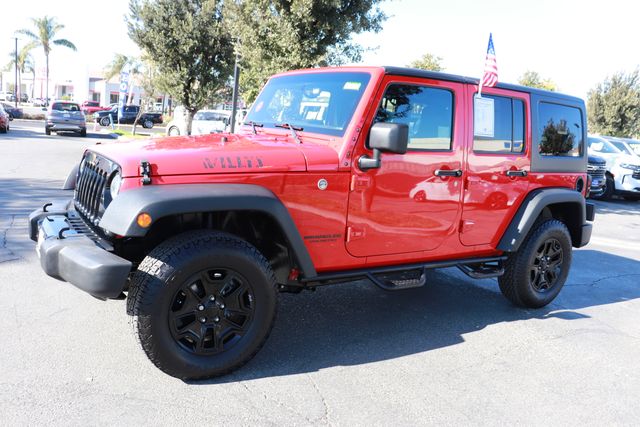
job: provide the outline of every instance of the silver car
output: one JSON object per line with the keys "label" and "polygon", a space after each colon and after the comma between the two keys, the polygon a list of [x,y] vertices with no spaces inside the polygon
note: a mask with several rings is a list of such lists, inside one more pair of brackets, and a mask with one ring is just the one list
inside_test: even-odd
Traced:
{"label": "silver car", "polygon": [[47,111],[45,126],[45,132],[48,136],[53,132],[64,132],[66,131],[79,133],[82,137],[87,135],[85,114],[81,111],[79,104],[67,101],[54,101]]}

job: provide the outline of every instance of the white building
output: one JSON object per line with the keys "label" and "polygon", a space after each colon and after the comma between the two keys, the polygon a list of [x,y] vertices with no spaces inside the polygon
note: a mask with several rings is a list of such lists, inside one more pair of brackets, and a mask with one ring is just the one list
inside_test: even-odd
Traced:
{"label": "white building", "polygon": [[[78,66],[75,75],[58,76],[53,69],[49,77],[49,98],[54,99],[66,99],[81,103],[88,100],[100,102],[103,106],[118,102],[119,92],[119,76],[115,76],[108,81],[104,79],[102,71],[91,70]],[[46,98],[46,68],[37,66],[35,74],[25,73],[21,75],[19,93],[26,93],[29,99],[40,98]],[[0,91],[12,91],[15,83],[15,75],[13,70],[0,73]],[[133,82],[127,103],[134,104],[140,104],[142,89]],[[156,107],[162,108],[168,97],[160,97],[156,102]]]}

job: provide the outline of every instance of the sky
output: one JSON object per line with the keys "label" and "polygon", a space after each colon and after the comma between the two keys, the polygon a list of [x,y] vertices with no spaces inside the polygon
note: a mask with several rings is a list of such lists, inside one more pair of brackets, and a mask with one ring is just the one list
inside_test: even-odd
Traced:
{"label": "sky", "polygon": [[[385,65],[404,66],[428,52],[441,57],[446,72],[479,78],[483,68],[489,34],[493,32],[500,82],[515,83],[526,70],[538,71],[542,77],[552,79],[562,92],[582,97],[606,77],[620,71],[631,72],[640,65],[640,50],[638,46],[638,22],[640,4],[632,0],[536,0],[532,1],[510,0],[386,0],[381,7],[389,17],[381,32],[356,35],[353,40],[372,50],[365,53],[362,63],[368,65]],[[10,13],[4,16],[0,25],[0,66],[6,64],[13,49],[15,29],[31,27],[30,17],[56,16],[65,27],[58,35],[77,44],[78,52],[55,46],[50,57],[52,78],[76,74],[78,69],[94,72],[101,71],[116,53],[137,54],[138,50],[128,37],[124,17],[128,10],[128,0],[95,1],[91,0],[23,0],[10,3]],[[44,64],[43,53],[35,52],[36,68]],[[19,48],[28,41],[23,36],[19,36]]]}

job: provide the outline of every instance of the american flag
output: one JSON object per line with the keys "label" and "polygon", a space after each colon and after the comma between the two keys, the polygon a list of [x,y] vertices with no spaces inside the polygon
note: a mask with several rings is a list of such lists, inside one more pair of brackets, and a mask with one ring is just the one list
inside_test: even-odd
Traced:
{"label": "american flag", "polygon": [[490,36],[487,51],[485,62],[484,74],[482,79],[481,86],[490,87],[494,87],[498,82],[498,74],[496,58],[495,51],[492,38],[492,34],[490,32]]}

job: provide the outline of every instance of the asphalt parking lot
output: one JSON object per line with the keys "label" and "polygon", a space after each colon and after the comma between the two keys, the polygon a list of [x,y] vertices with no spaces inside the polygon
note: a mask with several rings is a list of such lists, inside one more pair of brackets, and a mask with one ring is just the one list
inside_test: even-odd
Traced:
{"label": "asphalt parking lot", "polygon": [[636,425],[640,415],[640,204],[622,200],[598,203],[592,244],[574,252],[573,269],[563,291],[551,305],[541,310],[524,310],[512,306],[502,297],[494,280],[473,281],[453,268],[430,273],[428,286],[391,294],[361,283],[331,286],[298,295],[281,294],[277,323],[266,346],[248,365],[230,376],[206,382],[186,383],[163,374],[147,360],[131,332],[124,301],[101,302],[64,283],[49,278],[40,270],[33,243],[27,238],[27,213],[51,199],[72,197],[58,188],[87,145],[105,141],[106,136],[91,133],[86,137],[44,135],[43,130],[12,123],[12,131],[0,137],[0,391],[0,424],[145,425],[426,425]]}

